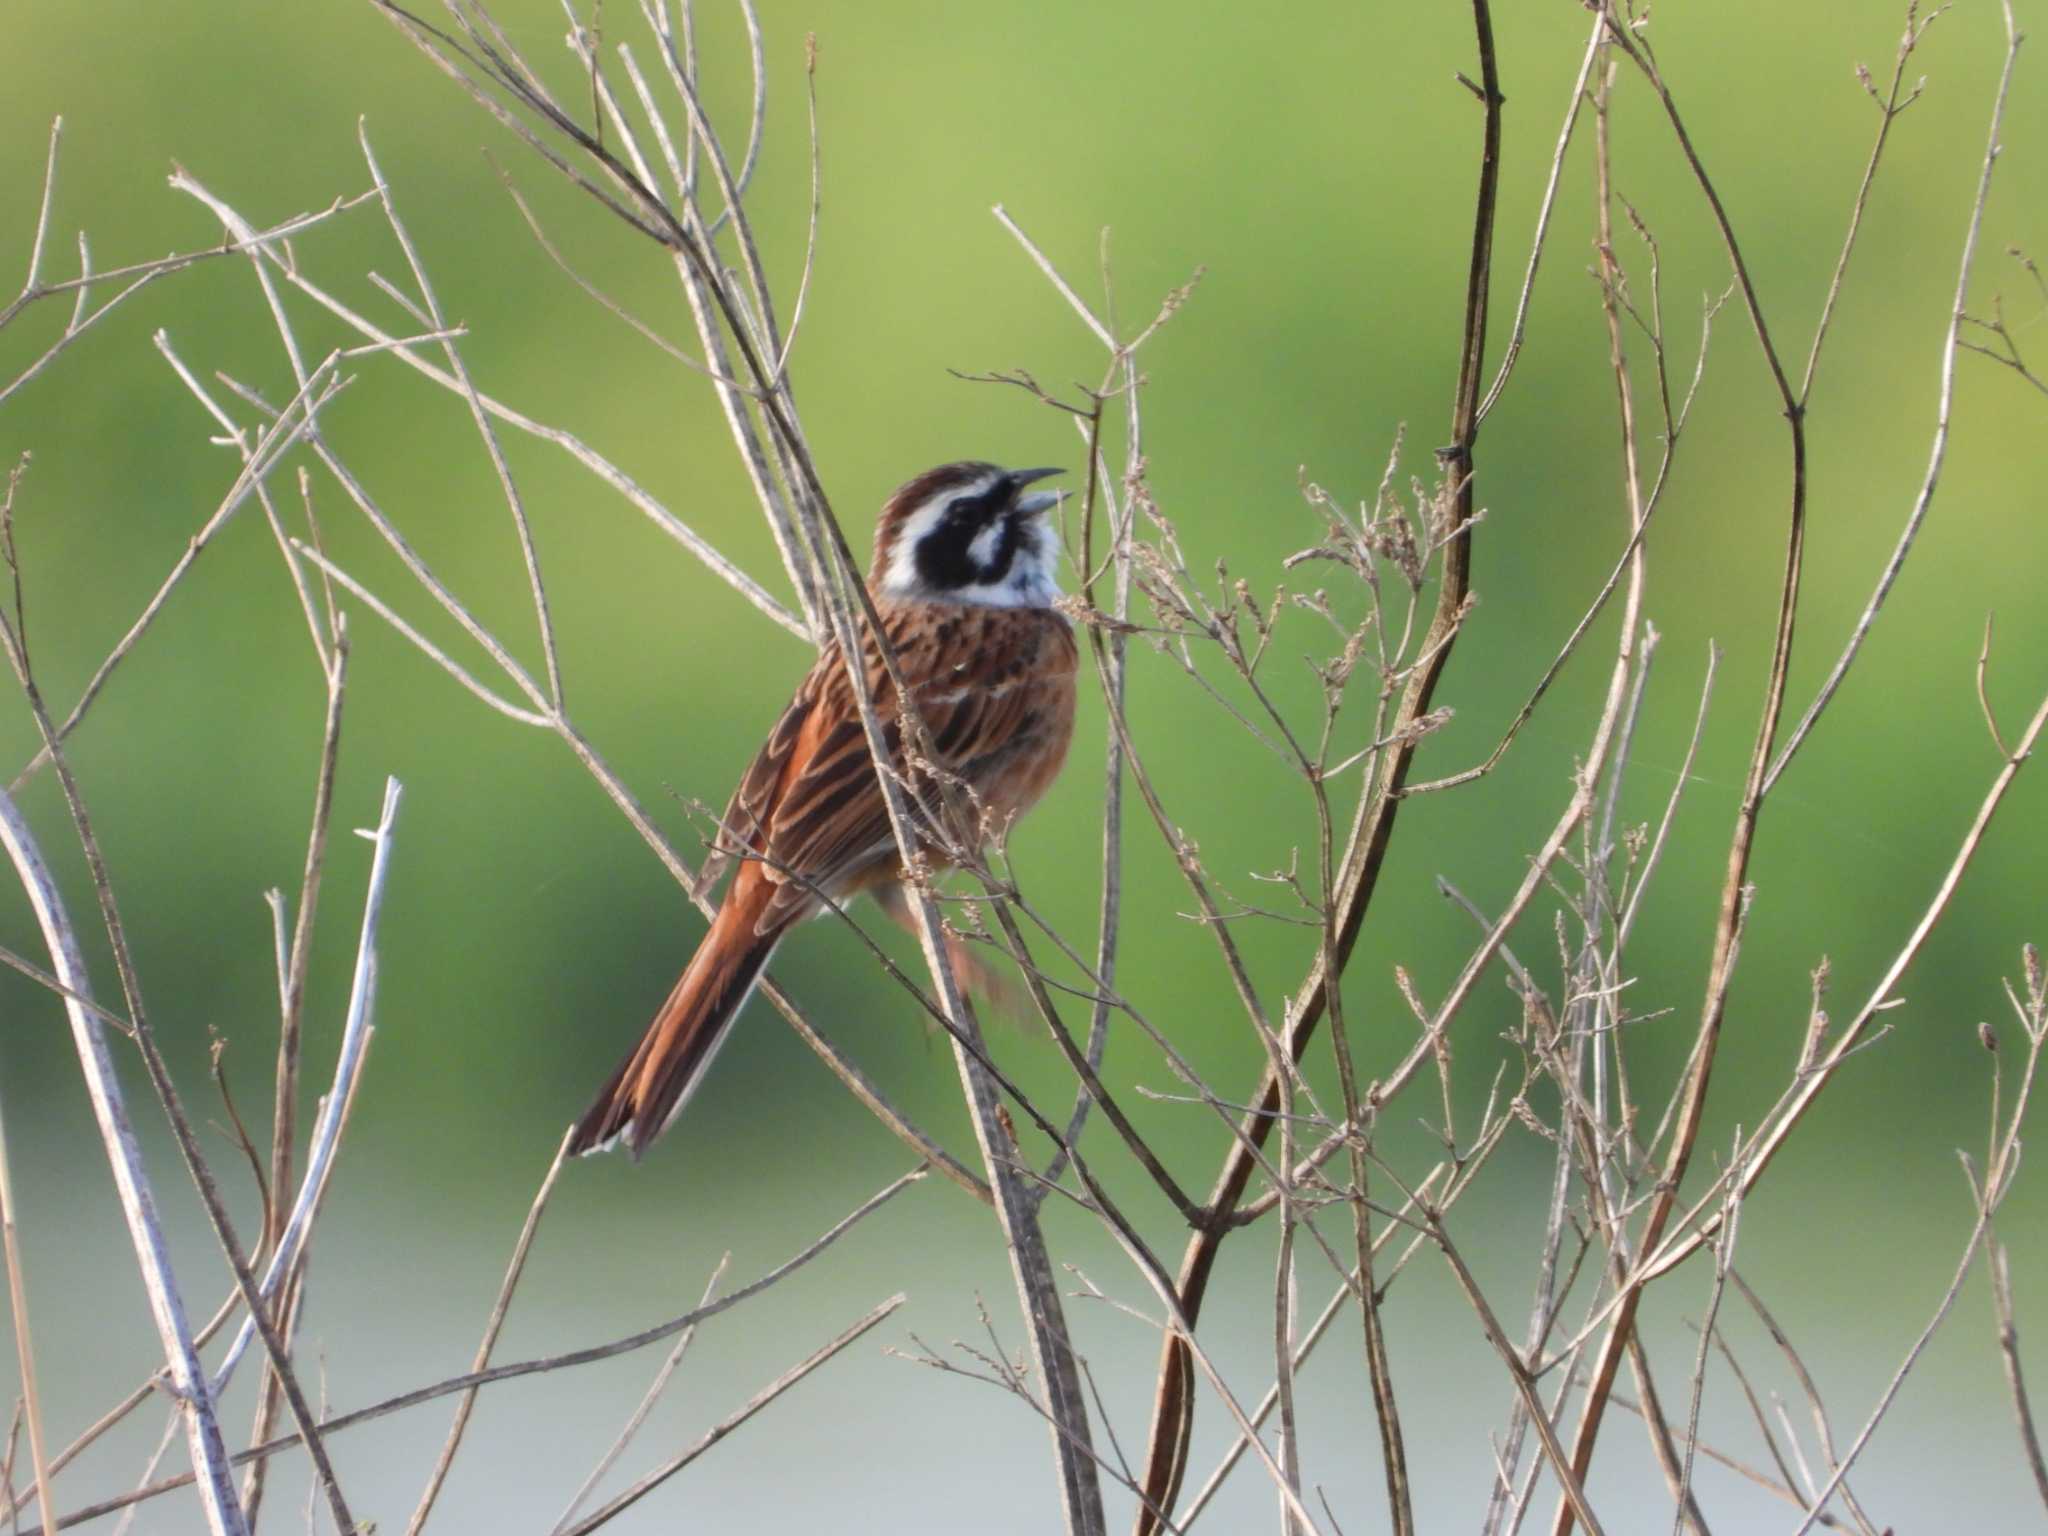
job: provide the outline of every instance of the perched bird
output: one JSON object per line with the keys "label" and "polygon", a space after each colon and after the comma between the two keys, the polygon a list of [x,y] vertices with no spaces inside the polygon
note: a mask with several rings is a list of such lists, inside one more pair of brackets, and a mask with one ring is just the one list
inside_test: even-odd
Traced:
{"label": "perched bird", "polygon": [[[969,790],[995,828],[1035,805],[1062,767],[1072,733],[1077,653],[1071,627],[1055,607],[1058,540],[1046,521],[1058,495],[1025,488],[1058,470],[1007,471],[980,461],[935,467],[898,488],[881,510],[868,586],[906,688],[929,732],[939,773]],[[873,892],[899,921],[908,913],[901,861],[852,688],[836,643],[824,650],[748,769],[722,819],[714,860],[740,862],[713,923],[668,999],[574,1130],[569,1149],[580,1154],[624,1143],[637,1157],[673,1121],[697,1086],[780,941],[795,924],[860,891]],[[931,775],[904,769],[896,687],[869,638],[864,671],[889,754],[923,798],[933,795]]]}

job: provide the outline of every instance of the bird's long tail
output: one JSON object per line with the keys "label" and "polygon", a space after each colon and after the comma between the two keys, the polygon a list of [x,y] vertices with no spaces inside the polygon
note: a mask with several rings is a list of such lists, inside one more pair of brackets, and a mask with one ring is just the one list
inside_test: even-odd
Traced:
{"label": "bird's long tail", "polygon": [[782,924],[765,933],[755,931],[764,902],[750,899],[753,881],[739,881],[719,912],[707,936],[636,1047],[624,1059],[575,1128],[568,1148],[572,1155],[608,1150],[622,1140],[636,1159],[669,1126],[695,1090],[784,933]]}

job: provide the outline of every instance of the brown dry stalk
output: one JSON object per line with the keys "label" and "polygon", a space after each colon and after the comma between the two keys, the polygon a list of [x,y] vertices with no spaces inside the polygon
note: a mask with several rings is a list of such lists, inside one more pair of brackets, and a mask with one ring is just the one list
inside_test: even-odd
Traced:
{"label": "brown dry stalk", "polygon": [[[1475,445],[1484,355],[1499,169],[1502,103],[1488,0],[1472,0],[1483,91],[1482,143],[1450,447],[1440,453],[1441,467],[1454,489],[1455,501],[1435,609],[1421,649],[1426,660],[1412,673],[1397,708],[1379,780],[1359,801],[1336,890],[1334,970],[1319,959],[1292,1003],[1286,1048],[1292,1061],[1299,1061],[1323,1015],[1378,886],[1405,784],[1420,739],[1412,730],[1426,714],[1449,657],[1470,587]],[[1280,1070],[1270,1064],[1214,1185],[1209,1203],[1213,1223],[1189,1239],[1176,1284],[1181,1307],[1190,1324],[1196,1321],[1228,1228],[1224,1220],[1240,1203],[1280,1102]],[[1135,1522],[1136,1536],[1153,1536],[1160,1527],[1149,1506],[1172,1509],[1185,1474],[1192,1426],[1194,1374],[1188,1340],[1170,1331],[1162,1346],[1142,1486],[1146,1503]]]}

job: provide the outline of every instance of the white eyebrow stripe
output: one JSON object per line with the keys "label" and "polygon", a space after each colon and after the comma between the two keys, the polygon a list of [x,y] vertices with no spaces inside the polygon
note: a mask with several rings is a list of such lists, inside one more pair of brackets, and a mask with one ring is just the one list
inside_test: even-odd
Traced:
{"label": "white eyebrow stripe", "polygon": [[968,484],[953,487],[934,494],[905,518],[899,529],[889,565],[883,579],[883,589],[892,595],[909,596],[922,594],[924,585],[916,563],[916,550],[921,541],[935,530],[952,501],[961,497],[974,498],[984,495],[994,488],[1002,477],[999,471],[984,474]]}
{"label": "white eyebrow stripe", "polygon": [[905,519],[899,529],[883,584],[886,591],[903,595],[914,593],[922,585],[916,565],[916,546],[937,526],[951,495],[943,495],[926,503]]}

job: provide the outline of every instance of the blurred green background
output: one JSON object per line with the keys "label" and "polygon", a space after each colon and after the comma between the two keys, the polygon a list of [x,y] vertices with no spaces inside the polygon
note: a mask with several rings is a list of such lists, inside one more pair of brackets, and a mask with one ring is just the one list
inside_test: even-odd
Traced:
{"label": "blurred green background", "polygon": [[[1099,351],[988,213],[1000,200],[1077,281],[1099,297],[1104,230],[1127,330],[1204,266],[1198,293],[1145,354],[1150,482],[1196,565],[1278,580],[1278,558],[1315,539],[1298,472],[1348,503],[1369,496],[1405,423],[1404,476],[1446,438],[1480,115],[1452,74],[1475,67],[1461,7],[775,4],[764,18],[771,76],[767,142],[751,208],[786,312],[809,205],[801,61],[817,38],[825,195],[816,271],[793,363],[815,451],[858,544],[887,491],[926,465],[966,455],[1014,463],[1081,461],[1070,427],[1019,393],[956,381],[948,372],[1024,367],[1055,388],[1101,376]],[[558,742],[480,707],[358,605],[336,826],[373,822],[385,774],[407,785],[385,925],[378,1033],[314,1263],[307,1331],[338,1409],[465,1368],[506,1251],[561,1129],[663,994],[702,928],[666,876]],[[588,302],[536,249],[479,146],[510,168],[572,261],[661,332],[689,331],[660,255],[544,172],[364,5],[16,5],[12,89],[0,100],[0,261],[25,264],[51,118],[66,117],[49,263],[69,276],[78,229],[101,267],[204,246],[220,236],[204,209],[164,183],[173,160],[260,224],[355,193],[368,179],[354,141],[360,115],[487,393],[582,436],[779,592],[784,585],[707,387]],[[1703,1160],[1774,1100],[1796,1055],[1816,961],[1851,1014],[1927,901],[1997,766],[1971,682],[1987,612],[1998,620],[1987,690],[2009,736],[2048,686],[2048,403],[2013,374],[1965,354],[1941,495],[1860,665],[1769,806]],[[203,1075],[210,1029],[246,1114],[267,1113],[276,1009],[264,892],[297,887],[324,705],[319,675],[270,533],[246,506],[120,669],[72,754],[98,819],[147,995],[180,1081],[202,1116],[219,1118]],[[980,1335],[974,1297],[1021,1343],[986,1214],[945,1185],[927,1183],[789,1284],[707,1331],[640,1454],[677,1449],[866,1306],[900,1288],[909,1306],[617,1528],[718,1518],[760,1529],[1043,1530],[1057,1517],[1039,1425],[1017,1403],[882,1353]],[[1982,1154],[1990,1069],[1974,1026],[1992,1019],[2017,1048],[1999,980],[2047,935],[2048,785],[2023,774],[1882,1041],[1843,1072],[1743,1215],[1741,1261],[1810,1360],[1848,1439],[1936,1303],[1971,1224],[1953,1150]],[[66,708],[235,475],[149,339],[160,326],[200,372],[223,368],[278,401],[291,380],[246,261],[197,266],[140,294],[0,410],[0,455],[33,461],[15,515],[32,649],[46,693]],[[1640,1080],[1662,1092],[1695,1020],[1728,835],[1766,666],[1788,483],[1786,430],[1739,308],[1723,310],[1680,460],[1650,540],[1647,613],[1661,634],[1624,813],[1651,820],[1673,788],[1714,641],[1726,649],[1709,728],[1634,949]],[[645,1164],[567,1170],[500,1356],[545,1352],[629,1331],[684,1309],[723,1251],[744,1279],[782,1257],[908,1164],[904,1151],[757,1005],[677,1130]],[[1933,28],[1907,77],[1928,87],[1896,126],[1812,399],[1811,526],[1790,707],[1802,709],[1842,645],[1908,510],[1934,426],[1941,337],[1983,146],[2004,33],[1989,0],[1963,0]],[[561,638],[572,710],[598,747],[687,849],[686,798],[719,801],[809,658],[561,453],[510,436]],[[1479,447],[1478,607],[1438,701],[1457,710],[1419,771],[1449,773],[1480,758],[1603,579],[1623,529],[1611,379],[1591,264],[1590,136],[1575,146],[1530,317],[1527,349]],[[1746,249],[1788,367],[1802,362],[1878,115],[1851,69],[1888,74],[1902,14],[1894,4],[1659,6],[1652,35]],[[67,1440],[152,1359],[146,1322],[60,1011],[31,983],[0,976],[8,1021],[1,1078],[48,1415]],[[1499,771],[1405,814],[1345,996],[1369,1073],[1398,1058],[1413,1025],[1391,981],[1402,964],[1439,997],[1473,937],[1434,877],[1496,908],[1567,796],[1607,672],[1605,621]],[[333,443],[437,571],[536,668],[539,652],[508,521],[463,405],[386,358],[356,364],[324,423]],[[2041,1516],[2012,1430],[1980,1277],[1875,1442],[1858,1484],[1878,1518],[1906,1528],[2012,1529]],[[1314,827],[1304,795],[1172,666],[1134,649],[1131,710],[1172,810],[1236,895]],[[624,1417],[651,1361],[492,1389],[446,1495],[451,1529],[542,1529]],[[1426,1254],[1390,1313],[1427,1529],[1470,1528],[1508,1396],[1463,1303]],[[1124,982],[1226,1095],[1255,1078],[1257,1052],[1157,837],[1134,814]],[[803,933],[777,971],[833,1035],[924,1125],[971,1150],[950,1054],[827,924]],[[1563,2],[1503,7],[1496,24],[1508,102],[1492,354],[1497,358],[1588,19]],[[1674,371],[1689,375],[1702,296],[1727,280],[1711,223],[1640,83],[1624,74],[1615,104],[1616,184],[1657,233]],[[1970,300],[2048,358],[2041,296],[2006,250],[2048,257],[2048,95],[2022,56]],[[1021,877],[1073,933],[1091,924],[1099,856],[1100,707],[1084,703],[1073,768],[1015,843]],[[1309,1469],[1349,1531],[1377,1527],[1383,1505],[1355,1341],[1340,1332],[1306,1376]],[[1452,1220],[1505,1317],[1525,1309],[1549,1153],[1518,1139]],[[445,1424],[440,1406],[334,1441],[357,1511],[396,1528]],[[334,842],[308,1010],[308,1106],[336,1038],[368,850]],[[404,259],[365,207],[296,242],[305,270],[368,314],[409,326],[366,272],[401,278]],[[1256,1239],[1227,1261],[1208,1315],[1220,1360],[1256,1395],[1269,1378],[1270,1257]],[[1134,1457],[1150,1385],[1152,1335],[1122,1314],[1077,1302],[1076,1328]],[[331,483],[315,475],[322,529],[339,559],[436,638],[459,643]],[[223,1281],[139,1071],[128,1074],[196,1312]],[[2024,1177],[2004,1219],[2030,1356],[2048,1324],[2048,1194]],[[1610,1417],[1596,1488],[1628,1530],[1669,1521],[1638,1429]],[[1670,1384],[1688,1371],[1707,1277],[1689,1272],[1654,1292],[1646,1317]],[[1220,1138],[1202,1112],[1128,1096],[1191,1187],[1206,1187]],[[1490,979],[1460,1026],[1468,1126],[1516,1004]],[[1122,1299],[1155,1310],[1127,1265],[1084,1221],[1056,1212],[1057,1253]],[[707,93],[728,124],[744,112],[746,58],[734,15],[704,19]],[[68,824],[48,774],[24,797],[77,914],[90,908]],[[133,1481],[157,1424],[118,1436],[77,1471],[67,1505]],[[512,35],[576,99],[559,11],[505,4]],[[1243,925],[1259,982],[1275,1003],[1309,952],[1300,929]],[[12,378],[62,327],[57,303],[0,334],[0,374]],[[1066,1074],[1035,1034],[997,1038],[1027,1085],[1063,1098]],[[1176,1086],[1154,1051],[1120,1036],[1107,1075],[1124,1088]],[[1090,1144],[1164,1249],[1174,1235],[1097,1124]],[[1701,1472],[1730,1528],[1778,1528],[1779,1507]],[[1718,1376],[1707,1426],[1761,1459],[1733,1388]],[[0,707],[0,762],[25,763],[35,738],[25,708]],[[1542,901],[1516,936],[1554,985],[1551,908]],[[25,904],[0,902],[0,943],[39,955]],[[352,338],[293,295],[312,356]],[[247,1229],[254,1199],[225,1140],[207,1134]],[[1217,1521],[1271,1518],[1249,1473]],[[1737,1336],[1777,1388],[1793,1393],[1753,1325]],[[145,1512],[143,1530],[191,1528],[180,1500]],[[1215,1406],[1198,1423],[1198,1476],[1221,1443]],[[1283,634],[1282,667],[1318,643],[1305,620]],[[650,58],[631,8],[605,22]]]}

